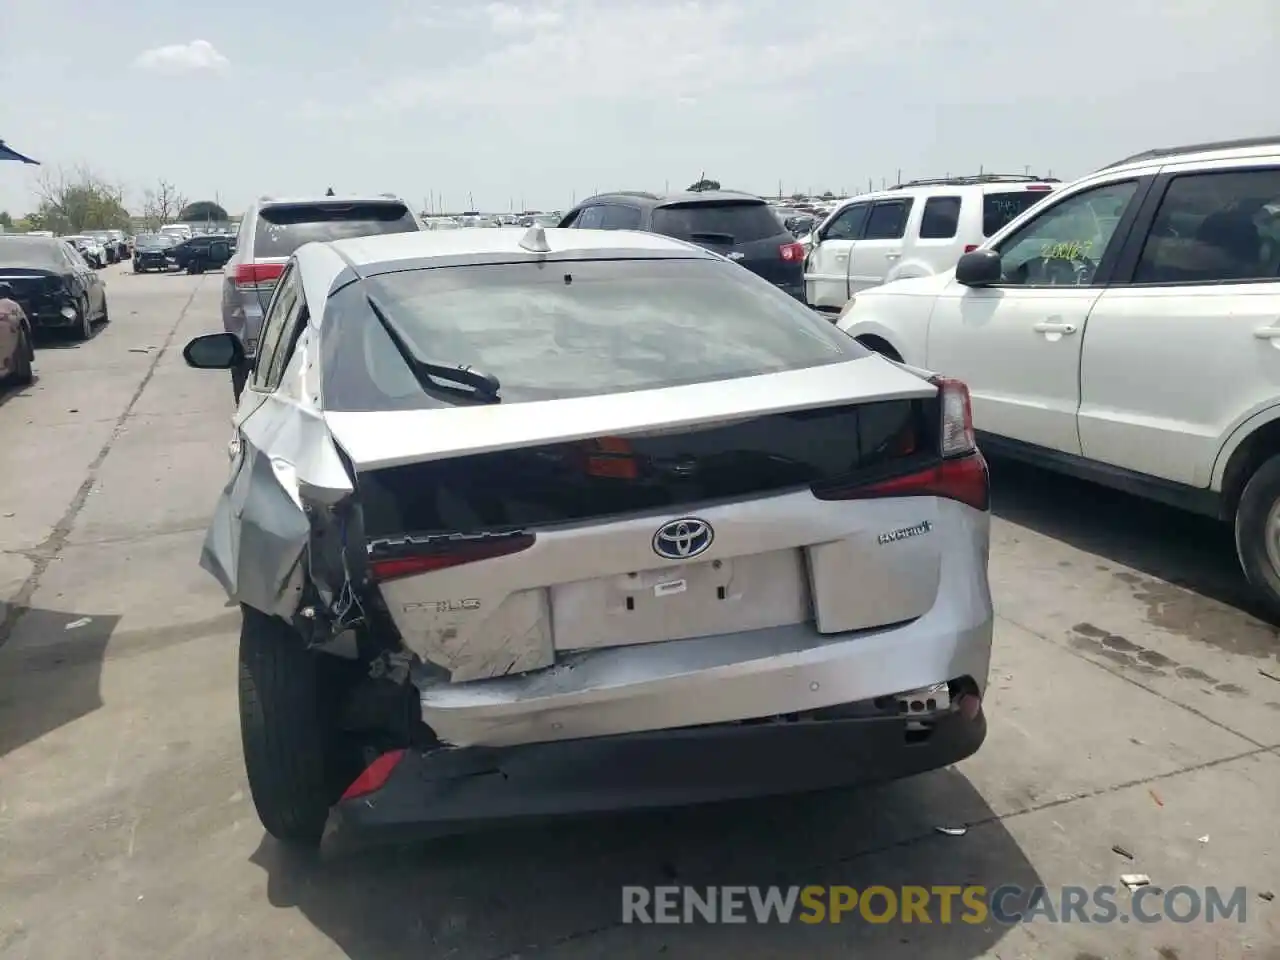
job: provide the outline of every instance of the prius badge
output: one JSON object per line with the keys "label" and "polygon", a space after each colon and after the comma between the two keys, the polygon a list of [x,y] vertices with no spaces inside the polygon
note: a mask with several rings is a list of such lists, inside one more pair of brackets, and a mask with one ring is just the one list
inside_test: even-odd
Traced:
{"label": "prius badge", "polygon": [[687,560],[704,553],[711,545],[714,539],[714,531],[710,524],[698,518],[688,517],[671,521],[661,526],[653,535],[652,548],[658,556],[671,560]]}

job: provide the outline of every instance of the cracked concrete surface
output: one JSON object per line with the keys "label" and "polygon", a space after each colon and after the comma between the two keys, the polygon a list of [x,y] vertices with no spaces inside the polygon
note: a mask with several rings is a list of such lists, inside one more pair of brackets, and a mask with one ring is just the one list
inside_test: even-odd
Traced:
{"label": "cracked concrete surface", "polygon": [[[1280,691],[1277,630],[1256,617],[1230,551],[1230,534],[1212,523],[1023,466],[993,464],[996,502],[991,573],[1000,616],[988,704],[991,732],[984,750],[958,767],[880,788],[502,831],[318,865],[263,838],[244,784],[236,712],[234,643],[238,615],[196,563],[205,521],[225,475],[231,405],[228,377],[185,370],[178,349],[190,336],[217,328],[217,276],[133,276],[116,267],[107,273],[114,322],[88,343],[40,349],[36,386],[0,397],[0,801],[0,958],[122,957],[583,958],[886,958],[1280,958],[1280,903],[1256,895],[1280,887],[1280,834],[1273,825],[1280,786]],[[1155,884],[1250,888],[1245,924],[884,925],[641,927],[619,922],[622,884],[921,884],[1116,885],[1126,872],[1148,873]],[[940,836],[935,826],[970,824],[964,837]]]}

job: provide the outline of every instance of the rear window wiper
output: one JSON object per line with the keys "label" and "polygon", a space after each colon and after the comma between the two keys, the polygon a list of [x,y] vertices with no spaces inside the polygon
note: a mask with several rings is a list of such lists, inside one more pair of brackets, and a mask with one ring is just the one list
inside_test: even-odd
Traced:
{"label": "rear window wiper", "polygon": [[[417,354],[407,336],[371,296],[366,296],[369,306],[424,390],[433,393],[445,393],[458,397],[473,398],[486,403],[499,403],[501,384],[497,377],[468,365],[448,364],[424,358]],[[459,386],[445,386],[435,381],[445,380]]]}

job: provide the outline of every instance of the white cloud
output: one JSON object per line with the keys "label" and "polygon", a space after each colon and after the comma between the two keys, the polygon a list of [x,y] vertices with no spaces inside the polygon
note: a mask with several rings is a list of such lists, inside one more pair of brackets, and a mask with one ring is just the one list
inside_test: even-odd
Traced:
{"label": "white cloud", "polygon": [[207,41],[198,39],[185,44],[177,44],[162,46],[144,51],[133,61],[136,67],[159,72],[174,73],[194,72],[206,70],[219,70],[229,65],[229,60]]}
{"label": "white cloud", "polygon": [[492,2],[483,9],[493,31],[507,33],[523,31],[534,31],[559,24],[562,20],[562,12],[554,6],[548,5],[521,6],[508,2]]}

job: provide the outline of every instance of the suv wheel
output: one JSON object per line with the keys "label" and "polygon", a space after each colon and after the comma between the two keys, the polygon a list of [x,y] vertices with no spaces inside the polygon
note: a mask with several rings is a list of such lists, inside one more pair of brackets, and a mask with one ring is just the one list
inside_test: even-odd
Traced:
{"label": "suv wheel", "polygon": [[1273,616],[1280,618],[1280,456],[1274,456],[1262,464],[1249,480],[1242,493],[1235,517],[1235,537],[1238,555],[1247,578],[1258,591]]}
{"label": "suv wheel", "polygon": [[328,656],[308,651],[295,631],[284,621],[242,605],[243,620],[239,648],[239,697],[242,743],[251,794],[262,824],[273,837],[285,842],[313,845],[319,841],[331,807],[348,784],[342,778],[350,770],[337,728],[341,709],[339,662]]}
{"label": "suv wheel", "polygon": [[84,304],[76,306],[76,318],[72,329],[73,335],[77,340],[86,341],[92,337],[93,331],[92,319],[87,299]]}

